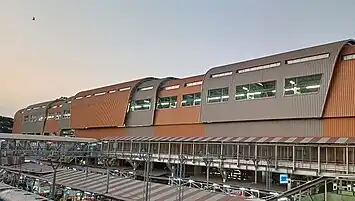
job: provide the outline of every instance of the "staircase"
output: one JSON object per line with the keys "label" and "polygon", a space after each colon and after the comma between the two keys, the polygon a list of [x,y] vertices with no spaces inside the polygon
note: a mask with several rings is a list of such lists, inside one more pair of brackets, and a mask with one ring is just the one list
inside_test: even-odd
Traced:
{"label": "staircase", "polygon": [[[326,185],[324,184],[331,179],[322,176],[318,178],[301,185],[284,192],[277,196],[266,199],[266,201],[278,201],[279,199],[282,200],[287,200],[294,196],[296,195],[300,195],[305,192],[305,191],[315,187],[322,186]],[[287,198],[289,198],[288,199],[284,199]]]}

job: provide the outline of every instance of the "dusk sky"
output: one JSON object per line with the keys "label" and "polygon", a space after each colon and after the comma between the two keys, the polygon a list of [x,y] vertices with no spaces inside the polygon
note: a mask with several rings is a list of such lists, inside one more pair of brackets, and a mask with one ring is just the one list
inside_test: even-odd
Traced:
{"label": "dusk sky", "polygon": [[[0,115],[13,116],[16,111],[30,104],[51,100],[63,96],[71,96],[83,90],[148,76],[161,77],[173,76],[182,77],[205,73],[207,69],[216,66],[324,43],[351,38],[355,38],[355,16],[353,0],[244,0],[120,0],[0,0],[0,67],[1,71],[0,102]],[[37,20],[32,22],[32,16],[36,16]]]}

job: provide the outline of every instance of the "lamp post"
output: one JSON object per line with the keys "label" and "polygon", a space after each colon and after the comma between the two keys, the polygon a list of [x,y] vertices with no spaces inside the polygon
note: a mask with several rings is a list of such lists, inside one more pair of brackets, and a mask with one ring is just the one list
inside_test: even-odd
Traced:
{"label": "lamp post", "polygon": [[152,170],[151,160],[152,156],[152,155],[148,150],[148,152],[143,149],[142,149],[140,154],[139,157],[145,161],[144,168],[144,188],[143,192],[144,192],[143,196],[143,200],[148,201],[150,200],[150,191],[151,189],[150,174]]}
{"label": "lamp post", "polygon": [[53,162],[51,157],[48,158],[50,159],[48,159],[53,170],[53,177],[51,191],[51,199],[53,199],[54,201],[56,194],[56,176],[58,167],[61,166],[62,161],[62,157],[59,157],[59,163],[55,165]]}
{"label": "lamp post", "polygon": [[180,155],[179,158],[179,162],[177,170],[177,174],[176,174],[179,179],[178,192],[178,201],[182,201],[183,199],[183,195],[184,191],[183,186],[184,188],[183,182],[182,182],[185,177],[185,170],[186,156],[182,155]]}
{"label": "lamp post", "polygon": [[268,191],[271,187],[271,182],[272,174],[270,165],[272,162],[272,161],[271,157],[267,157],[266,160],[267,164],[266,169],[266,189],[268,189]]}
{"label": "lamp post", "polygon": [[205,163],[206,167],[206,186],[208,190],[209,188],[209,178],[210,170],[210,166],[213,160],[214,159],[210,157],[208,153],[207,153],[205,157],[203,157],[203,162]]}
{"label": "lamp post", "polygon": [[106,189],[105,193],[108,193],[109,191],[110,174],[110,169],[111,163],[110,165],[109,157],[106,157],[102,160],[104,160],[103,163],[104,161],[104,165],[106,168],[106,172],[107,176],[106,183]]}

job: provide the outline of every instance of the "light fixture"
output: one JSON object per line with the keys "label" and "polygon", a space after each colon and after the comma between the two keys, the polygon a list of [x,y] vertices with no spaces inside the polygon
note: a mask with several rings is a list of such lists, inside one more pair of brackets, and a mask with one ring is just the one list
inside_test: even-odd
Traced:
{"label": "light fixture", "polygon": [[319,88],[321,86],[319,85],[312,85],[310,86],[306,86],[306,89],[312,89]]}

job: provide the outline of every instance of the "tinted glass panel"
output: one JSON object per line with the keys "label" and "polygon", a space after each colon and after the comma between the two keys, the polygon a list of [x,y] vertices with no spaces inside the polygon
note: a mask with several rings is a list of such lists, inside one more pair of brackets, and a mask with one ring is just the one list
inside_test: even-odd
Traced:
{"label": "tinted glass panel", "polygon": [[321,80],[322,74],[318,74],[314,75],[306,76],[290,78],[285,79],[284,94],[285,95],[298,95],[303,94],[316,93],[319,91],[320,87]]}
{"label": "tinted glass panel", "polygon": [[177,102],[177,96],[173,96],[171,97],[165,97],[159,98],[157,106],[158,109],[171,108],[176,108]]}
{"label": "tinted glass panel", "polygon": [[243,85],[240,85],[236,87],[236,91],[235,100],[257,99],[272,97],[275,97],[276,93],[276,81],[270,81],[266,82],[261,82]]}
{"label": "tinted glass panel", "polygon": [[130,106],[131,111],[137,111],[146,110],[150,110],[151,106],[151,99],[143,99],[141,100],[133,100],[131,104],[131,108]]}
{"label": "tinted glass panel", "polygon": [[196,93],[192,94],[186,94],[182,96],[182,101],[181,105],[184,106],[193,106],[200,105],[201,101],[201,93]]}
{"label": "tinted glass panel", "polygon": [[211,89],[208,90],[208,94],[207,101],[209,103],[215,103],[224,102],[228,101],[229,97],[229,89],[230,88],[226,87],[225,88]]}

